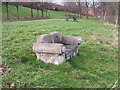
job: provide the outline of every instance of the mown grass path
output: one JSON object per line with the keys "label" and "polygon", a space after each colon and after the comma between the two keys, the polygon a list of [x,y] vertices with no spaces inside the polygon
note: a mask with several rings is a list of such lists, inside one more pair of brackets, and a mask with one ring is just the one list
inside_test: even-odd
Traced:
{"label": "mown grass path", "polygon": [[[98,20],[88,19],[89,20],[83,19],[79,20],[79,22],[67,21],[63,19],[51,19],[49,20],[25,21],[7,22],[3,23],[2,41],[3,45],[2,44],[3,58],[3,63],[6,63],[10,68],[10,72],[5,74],[3,77],[3,86],[8,87],[5,82],[15,82],[18,88],[19,87],[55,87],[84,88],[91,88],[91,87],[95,88],[112,87],[117,80],[118,62],[118,30],[114,27],[110,25],[106,25],[102,22]],[[83,40],[83,42],[79,48],[79,54],[75,57],[74,58],[69,60],[58,66],[50,64],[45,64],[41,61],[37,60],[35,55],[32,50],[32,45],[35,41],[38,35],[48,33],[53,31],[58,31],[65,35],[68,35],[81,36]]]}

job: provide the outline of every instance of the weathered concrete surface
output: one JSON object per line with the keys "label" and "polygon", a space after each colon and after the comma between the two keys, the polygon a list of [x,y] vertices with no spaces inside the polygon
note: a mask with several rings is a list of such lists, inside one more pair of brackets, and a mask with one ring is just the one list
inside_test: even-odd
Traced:
{"label": "weathered concrete surface", "polygon": [[42,35],[41,35],[37,37],[37,41],[35,42],[40,43],[53,43],[54,41],[53,40],[53,36],[49,34],[44,34]]}
{"label": "weathered concrete surface", "polygon": [[65,61],[65,54],[60,55],[56,54],[52,54],[40,53],[36,53],[37,59],[40,59],[41,60],[45,63],[51,63],[56,65],[60,64]]}
{"label": "weathered concrete surface", "polygon": [[75,56],[78,52],[78,44],[79,46],[82,42],[82,38],[81,37],[71,36],[66,36],[62,35],[58,32],[51,32],[53,33],[41,35],[37,37],[36,43],[33,44],[33,52],[35,52],[37,57],[37,59],[41,60],[46,63],[51,63],[57,65],[58,65],[71,58]]}
{"label": "weathered concrete surface", "polygon": [[51,53],[59,54],[63,54],[61,53],[65,52],[66,49],[63,44],[53,43],[34,43],[33,46],[33,52],[42,53],[50,53],[53,54]]}
{"label": "weathered concrete surface", "polygon": [[62,42],[62,44],[73,45],[78,45],[82,43],[82,41],[81,37],[71,36],[62,36],[61,44]]}
{"label": "weathered concrete surface", "polygon": [[58,32],[52,32],[50,33],[53,37],[53,43],[60,43],[62,38],[62,35]]}

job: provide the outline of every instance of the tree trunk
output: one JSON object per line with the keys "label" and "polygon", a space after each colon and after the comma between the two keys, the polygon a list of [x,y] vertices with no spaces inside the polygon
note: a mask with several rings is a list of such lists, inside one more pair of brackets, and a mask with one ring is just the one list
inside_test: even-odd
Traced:
{"label": "tree trunk", "polygon": [[46,8],[46,18],[47,16],[48,10]]}
{"label": "tree trunk", "polygon": [[103,6],[102,7],[102,20],[105,21],[106,21],[106,6],[105,2],[102,2]]}
{"label": "tree trunk", "polygon": [[85,4],[86,2],[86,17],[88,20],[88,4],[87,0],[86,0]]}
{"label": "tree trunk", "polygon": [[67,11],[67,15],[70,16],[70,11]]}
{"label": "tree trunk", "polygon": [[9,15],[8,8],[8,2],[6,2],[6,13],[7,19],[9,19]]}
{"label": "tree trunk", "polygon": [[116,17],[116,22],[115,27],[117,27],[118,23],[118,14]]}
{"label": "tree trunk", "polygon": [[115,23],[115,27],[117,27],[118,23],[118,18],[119,10],[118,12],[119,6],[119,1],[116,6],[116,11],[115,16],[116,20]]}
{"label": "tree trunk", "polygon": [[31,18],[33,18],[33,9],[31,7]]}
{"label": "tree trunk", "polygon": [[[120,36],[119,32],[120,28],[120,0],[118,3],[118,49],[120,46],[120,41],[119,43]],[[118,54],[120,57],[120,52]],[[120,62],[120,61],[118,62],[119,64]],[[120,69],[120,66],[119,67]]]}
{"label": "tree trunk", "polygon": [[42,11],[41,9],[42,17],[44,17],[43,13],[43,9]]}
{"label": "tree trunk", "polygon": [[96,15],[95,10],[95,4],[94,0],[93,1],[93,5],[94,17],[94,19]]}
{"label": "tree trunk", "polygon": [[101,18],[103,21],[103,17],[104,15],[102,10],[102,14]]}
{"label": "tree trunk", "polygon": [[39,18],[39,9],[37,7],[37,15]]}
{"label": "tree trunk", "polygon": [[79,17],[82,18],[81,13],[81,8],[79,12]]}
{"label": "tree trunk", "polygon": [[120,23],[120,2],[117,3],[116,12],[116,20],[115,27],[117,27],[117,25],[120,25],[119,21]]}
{"label": "tree trunk", "polygon": [[66,17],[67,15],[67,9],[66,11]]}
{"label": "tree trunk", "polygon": [[81,8],[80,1],[78,2],[79,8],[79,17],[82,18],[81,13]]}
{"label": "tree trunk", "polygon": [[48,17],[50,17],[50,10],[48,10]]}
{"label": "tree trunk", "polygon": [[102,19],[104,22],[105,16],[106,11],[104,9],[102,12]]}
{"label": "tree trunk", "polygon": [[119,31],[120,29],[120,0],[118,3],[118,19]]}
{"label": "tree trunk", "polygon": [[49,9],[48,5],[49,6],[47,2],[45,5],[46,17],[48,16],[48,7]]}
{"label": "tree trunk", "polygon": [[17,12],[17,16],[19,20],[19,13],[18,6],[16,6]]}
{"label": "tree trunk", "polygon": [[104,14],[104,19],[103,19],[105,23],[106,19],[106,10]]}

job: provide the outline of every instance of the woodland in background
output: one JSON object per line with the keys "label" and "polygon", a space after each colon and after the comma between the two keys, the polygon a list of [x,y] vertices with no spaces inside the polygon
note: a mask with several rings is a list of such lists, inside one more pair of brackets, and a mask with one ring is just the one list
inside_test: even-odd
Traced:
{"label": "woodland in background", "polygon": [[[76,1],[78,2],[64,2],[63,5],[59,5],[55,3],[51,2],[5,2],[2,4],[6,4],[6,15],[8,20],[9,18],[9,6],[7,5],[12,5],[16,7],[17,12],[17,16],[19,20],[19,6],[26,7],[30,8],[31,10],[31,18],[33,18],[34,12],[33,14],[33,9],[36,9],[38,16],[39,19],[39,11],[41,11],[41,17],[47,17],[48,17],[48,12],[51,10],[60,11],[64,11],[66,12],[66,16],[70,16],[71,14],[69,13],[73,13],[78,14],[76,15],[80,17],[78,18],[81,18],[85,16],[87,18],[92,17],[96,18],[100,18],[104,21],[107,22],[111,22],[116,24],[117,26],[118,22],[119,14],[119,10],[118,10],[120,6],[120,4],[117,2],[94,2],[95,1],[93,0],[93,2],[87,2],[88,1],[86,0],[86,2],[81,2],[80,0]],[[44,15],[43,13],[46,13],[45,16]]]}

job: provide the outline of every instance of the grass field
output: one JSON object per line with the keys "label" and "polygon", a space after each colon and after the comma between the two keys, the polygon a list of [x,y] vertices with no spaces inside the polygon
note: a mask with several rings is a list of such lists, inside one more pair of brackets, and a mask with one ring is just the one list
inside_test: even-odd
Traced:
{"label": "grass field", "polygon": [[[19,9],[19,14],[20,18],[31,18],[31,9],[29,8],[20,6]],[[59,11],[51,11],[48,13],[50,19],[51,18],[65,18],[65,16],[66,12],[62,11],[57,12]],[[9,9],[8,12],[9,10],[9,15],[10,19],[17,18],[17,11],[15,6],[13,6],[9,5],[9,7],[8,5]],[[6,17],[6,9],[5,4],[2,4],[2,18],[5,19]],[[34,17],[33,15],[34,18],[38,17],[37,14],[37,10],[33,9],[33,13]],[[39,11],[39,17],[41,17],[41,11]],[[46,13],[44,11],[44,17],[46,17]]]}
{"label": "grass field", "polygon": [[[3,46],[2,44],[3,56],[3,63],[6,63],[10,68],[10,72],[3,75],[3,87],[8,87],[6,83],[9,82],[13,83],[14,82],[16,83],[17,87],[41,87],[45,88],[49,87],[54,88],[58,87],[75,88],[103,88],[110,87],[114,86],[114,85],[117,80],[118,76],[117,71],[118,73],[118,31],[114,26],[106,24],[98,20],[88,19],[82,19],[78,21],[80,22],[67,21],[63,19],[50,19],[52,20],[47,20],[27,21],[5,22],[3,24],[2,40]],[[46,34],[53,31],[58,31],[65,35],[68,35],[81,36],[83,40],[83,42],[79,48],[79,54],[75,57],[64,63],[57,66],[55,65],[49,64],[45,64],[41,61],[37,60],[35,55],[32,50],[32,45],[36,40],[37,36],[42,34]]]}

